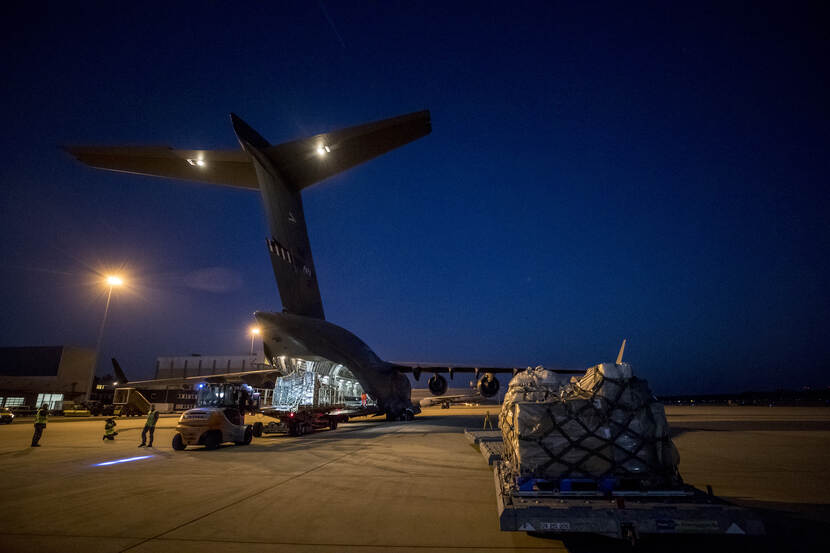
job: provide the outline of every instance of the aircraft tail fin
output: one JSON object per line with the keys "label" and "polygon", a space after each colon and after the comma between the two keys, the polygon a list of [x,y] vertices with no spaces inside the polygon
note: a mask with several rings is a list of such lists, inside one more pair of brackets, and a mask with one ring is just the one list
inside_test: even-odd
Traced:
{"label": "aircraft tail fin", "polygon": [[127,384],[128,380],[120,365],[115,358],[111,359],[115,375],[116,381],[119,384]]}
{"label": "aircraft tail fin", "polygon": [[623,340],[623,341],[616,360],[616,364],[618,365],[622,363],[622,362],[624,351],[626,344],[626,339]]}
{"label": "aircraft tail fin", "polygon": [[325,319],[304,216],[301,190],[318,182],[428,134],[431,130],[429,111],[422,111],[330,132],[273,146],[237,115],[231,114],[232,125],[242,148],[249,155],[257,177],[271,236],[266,240],[283,307],[288,313]]}

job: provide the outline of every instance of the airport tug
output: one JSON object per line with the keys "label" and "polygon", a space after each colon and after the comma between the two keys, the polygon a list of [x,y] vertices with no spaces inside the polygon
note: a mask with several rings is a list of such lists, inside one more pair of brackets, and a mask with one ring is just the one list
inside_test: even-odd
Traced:
{"label": "airport tug", "polygon": [[238,445],[249,445],[254,435],[252,426],[244,423],[244,411],[254,409],[253,399],[255,394],[250,386],[243,384],[219,383],[202,383],[197,386],[197,398],[196,407],[184,412],[179,419],[171,446],[176,450],[183,450],[189,445],[204,445],[206,449],[217,449],[222,443],[232,442]]}

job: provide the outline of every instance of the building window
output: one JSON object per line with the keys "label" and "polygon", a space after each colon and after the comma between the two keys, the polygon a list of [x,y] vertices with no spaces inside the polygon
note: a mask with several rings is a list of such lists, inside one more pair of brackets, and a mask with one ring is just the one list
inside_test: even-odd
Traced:
{"label": "building window", "polygon": [[24,397],[8,397],[5,401],[5,407],[9,407],[22,406],[24,401]]}
{"label": "building window", "polygon": [[63,398],[63,394],[38,394],[37,401],[36,399],[35,407],[38,408],[45,403],[48,407],[49,410],[58,410],[62,409]]}

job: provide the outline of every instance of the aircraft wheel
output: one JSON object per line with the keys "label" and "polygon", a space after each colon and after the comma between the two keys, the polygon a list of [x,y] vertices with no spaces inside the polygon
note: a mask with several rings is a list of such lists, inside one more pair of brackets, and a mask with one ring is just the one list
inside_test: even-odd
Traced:
{"label": "aircraft wheel", "polygon": [[172,441],[172,448],[177,451],[185,450],[187,444],[184,444],[181,434],[177,433],[174,437]]}
{"label": "aircraft wheel", "polygon": [[261,437],[263,433],[263,423],[261,422],[255,422],[253,426],[252,432],[254,437]]}
{"label": "aircraft wheel", "polygon": [[221,442],[221,434],[216,431],[209,431],[205,438],[205,448],[211,450],[215,450],[220,446]]}

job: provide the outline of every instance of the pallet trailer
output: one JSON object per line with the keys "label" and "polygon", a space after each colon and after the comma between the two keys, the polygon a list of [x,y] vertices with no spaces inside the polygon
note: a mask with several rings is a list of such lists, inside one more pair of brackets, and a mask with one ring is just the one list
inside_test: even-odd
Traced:
{"label": "pallet trailer", "polygon": [[729,503],[715,496],[710,488],[705,492],[688,485],[673,489],[644,490],[630,489],[615,489],[613,481],[595,481],[593,486],[585,479],[562,479],[552,486],[548,482],[525,479],[516,487],[505,475],[503,456],[504,447],[500,431],[477,431],[465,430],[465,436],[480,449],[481,454],[494,469],[493,473],[500,527],[501,531],[521,531],[542,534],[595,534],[626,540],[634,544],[644,535],[697,534],[720,535],[764,535],[765,531],[762,521],[753,511]]}
{"label": "pallet trailer", "polygon": [[336,414],[343,409],[338,406],[326,406],[324,407],[304,407],[295,411],[281,410],[268,408],[259,410],[263,415],[277,419],[268,423],[256,422],[253,426],[253,435],[260,438],[263,433],[287,433],[292,436],[299,436],[313,432],[319,429],[327,428],[334,431],[340,422],[348,420],[348,416]]}

